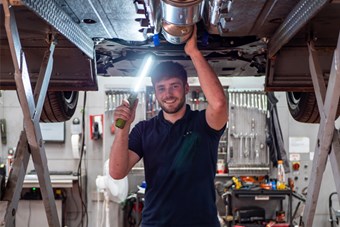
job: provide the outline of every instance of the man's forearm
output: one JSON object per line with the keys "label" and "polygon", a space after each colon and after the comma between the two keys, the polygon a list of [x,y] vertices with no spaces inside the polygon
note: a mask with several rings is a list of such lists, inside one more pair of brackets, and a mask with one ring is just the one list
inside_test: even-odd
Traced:
{"label": "man's forearm", "polygon": [[199,81],[203,91],[206,97],[209,102],[209,104],[214,105],[214,104],[219,105],[226,102],[225,94],[224,93],[223,88],[216,74],[211,67],[199,50],[198,50],[193,53],[190,56],[198,74]]}
{"label": "man's forearm", "polygon": [[204,94],[207,99],[208,103],[206,110],[206,118],[208,125],[212,128],[216,130],[222,129],[226,122],[228,117],[227,108],[227,103],[225,94],[222,86],[216,74],[212,68],[198,49],[190,51],[190,56],[195,67],[197,72],[200,84]]}
{"label": "man's forearm", "polygon": [[111,147],[110,156],[109,168],[109,172],[112,178],[116,179],[120,179],[125,177],[127,174],[129,166],[128,142],[128,137],[129,131],[126,127],[122,130],[118,129],[115,138]]}

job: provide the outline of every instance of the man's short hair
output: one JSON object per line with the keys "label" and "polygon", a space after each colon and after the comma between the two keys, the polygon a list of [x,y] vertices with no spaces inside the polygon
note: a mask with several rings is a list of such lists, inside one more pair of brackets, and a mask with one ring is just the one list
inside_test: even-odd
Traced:
{"label": "man's short hair", "polygon": [[184,85],[187,83],[187,73],[183,66],[180,64],[176,62],[170,61],[165,61],[167,62],[162,62],[155,66],[151,72],[150,73],[151,80],[153,85],[155,85],[155,83],[161,81],[159,80],[167,79],[175,77],[180,79],[182,80]]}

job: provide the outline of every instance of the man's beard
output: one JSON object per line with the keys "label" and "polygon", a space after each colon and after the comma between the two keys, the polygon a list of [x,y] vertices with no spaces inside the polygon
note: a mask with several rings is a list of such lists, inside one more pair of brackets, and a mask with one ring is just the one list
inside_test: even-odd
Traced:
{"label": "man's beard", "polygon": [[167,114],[172,114],[176,113],[180,110],[182,109],[182,108],[185,104],[185,97],[182,97],[180,100],[180,101],[177,106],[173,107],[170,108],[166,106],[167,105],[162,102],[159,102],[159,104],[164,112],[169,113]]}

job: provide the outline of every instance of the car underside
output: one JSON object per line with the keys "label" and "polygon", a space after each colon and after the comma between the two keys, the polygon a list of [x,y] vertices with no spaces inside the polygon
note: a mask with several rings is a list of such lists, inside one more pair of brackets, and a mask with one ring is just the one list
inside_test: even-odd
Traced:
{"label": "car underside", "polygon": [[[48,94],[54,101],[47,109],[42,121],[61,121],[69,119],[76,104],[77,91],[98,90],[96,76],[136,76],[139,65],[146,54],[152,54],[156,56],[157,61],[173,60],[183,64],[187,70],[189,76],[195,76],[195,71],[189,57],[184,53],[183,48],[195,25],[197,25],[198,47],[216,72],[221,77],[265,76],[265,90],[269,92],[274,91],[286,91],[289,107],[293,117],[300,122],[320,122],[308,61],[308,44],[312,44],[317,51],[324,79],[328,80],[330,68],[340,29],[340,1],[300,0],[275,1],[271,0],[107,0],[40,0],[35,1],[27,0],[3,0],[0,6],[0,75],[0,90],[17,89],[14,78],[15,70],[12,59],[9,37],[10,32],[6,28],[6,15],[4,7],[10,7],[15,17],[23,52],[26,56],[29,76],[33,87],[37,83],[45,53],[50,47],[51,43],[56,43],[52,73],[48,88]],[[53,111],[66,103],[67,110]],[[53,112],[55,117],[48,118]]]}

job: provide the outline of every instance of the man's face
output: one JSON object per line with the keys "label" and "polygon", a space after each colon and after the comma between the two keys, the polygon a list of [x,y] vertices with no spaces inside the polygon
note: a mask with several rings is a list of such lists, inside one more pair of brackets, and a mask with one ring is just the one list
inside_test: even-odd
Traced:
{"label": "man's face", "polygon": [[155,85],[154,85],[156,97],[163,111],[169,114],[174,113],[176,113],[184,106],[185,102],[185,95],[188,93],[189,89],[188,84],[183,84],[183,81],[178,78],[172,77],[174,78],[165,79],[155,83]]}

